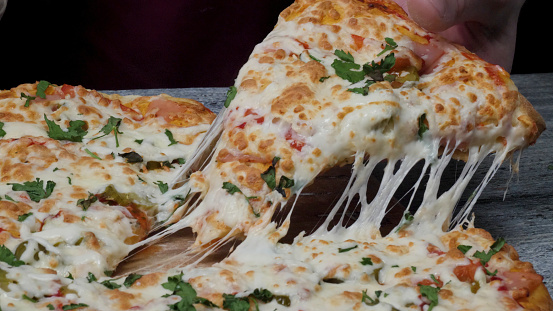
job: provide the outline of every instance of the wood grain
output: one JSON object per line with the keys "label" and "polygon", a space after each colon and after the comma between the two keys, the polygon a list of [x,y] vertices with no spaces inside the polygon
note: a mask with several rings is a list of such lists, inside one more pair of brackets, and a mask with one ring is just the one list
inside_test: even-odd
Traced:
{"label": "wood grain", "polygon": [[[512,176],[509,163],[504,163],[479,199],[473,211],[476,216],[475,225],[489,231],[495,238],[502,237],[517,249],[522,260],[532,262],[537,272],[544,276],[548,291],[553,293],[553,136],[547,129],[534,145],[523,152],[520,158],[519,173]],[[317,226],[328,210],[337,199],[348,180],[350,166],[331,170],[317,179],[317,187],[310,187],[304,190],[297,201],[302,211],[293,215],[293,222],[288,239],[303,230],[309,231]],[[553,129],[553,73],[539,74],[513,75],[513,79],[521,92],[544,118],[548,127]],[[225,99],[226,88],[187,88],[185,89],[159,89],[112,91],[123,94],[153,95],[163,93],[178,97],[186,97],[198,100],[216,113],[220,110]],[[163,241],[162,247],[143,251],[126,261],[119,269],[119,274],[139,266],[145,260],[151,260],[152,256],[170,257],[175,254],[178,262],[185,262],[192,258],[184,256],[179,257],[180,250],[187,246],[192,236],[190,232],[182,232]],[[464,164],[456,162],[449,165],[444,175],[443,184],[451,184]],[[385,220],[384,227],[389,228],[396,223],[400,209],[394,209]],[[475,186],[486,171],[480,170],[468,189]],[[406,191],[409,181],[399,190]],[[207,261],[216,261],[220,259],[216,257]],[[415,172],[410,178],[419,177]],[[162,248],[166,253],[158,253]],[[220,254],[229,251],[223,249]],[[376,186],[379,181],[373,181]]]}

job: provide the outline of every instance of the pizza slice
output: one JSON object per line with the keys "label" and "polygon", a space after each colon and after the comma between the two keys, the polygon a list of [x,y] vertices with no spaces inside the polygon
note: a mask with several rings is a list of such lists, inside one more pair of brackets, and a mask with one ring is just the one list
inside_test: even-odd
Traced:
{"label": "pizza slice", "polygon": [[89,274],[103,275],[105,271],[112,271],[129,253],[133,244],[142,240],[161,223],[165,221],[185,197],[167,195],[168,185],[179,168],[189,159],[214,118],[213,113],[196,101],[165,96],[124,96],[104,94],[78,86],[53,85],[43,81],[34,84],[26,84],[0,93],[0,121],[3,131],[0,140],[0,244],[10,250],[17,259],[36,267],[56,270],[59,274],[83,277]]}
{"label": "pizza slice", "polygon": [[[545,128],[545,122],[521,94],[502,68],[486,62],[467,50],[423,29],[413,22],[399,6],[390,1],[303,1],[299,0],[282,12],[274,29],[255,49],[237,77],[235,85],[230,88],[225,110],[214,128],[219,130],[220,136],[213,151],[209,150],[197,159],[211,157],[203,169],[194,173],[180,191],[190,194],[190,199],[174,216],[173,221],[185,214],[184,219],[153,239],[185,227],[191,227],[196,234],[196,246],[205,247],[220,239],[246,235],[254,227],[262,227],[270,222],[273,214],[324,170],[334,166],[370,158],[370,167],[382,161],[397,163],[403,161],[404,172],[421,160],[427,162],[427,169],[441,155],[478,164],[484,154],[498,153],[498,164],[514,151],[532,144]],[[386,197],[379,202],[384,205],[393,194],[393,189],[388,189]],[[401,179],[390,166],[388,177]],[[474,172],[467,167],[467,181]],[[370,176],[370,168],[363,171]]]}

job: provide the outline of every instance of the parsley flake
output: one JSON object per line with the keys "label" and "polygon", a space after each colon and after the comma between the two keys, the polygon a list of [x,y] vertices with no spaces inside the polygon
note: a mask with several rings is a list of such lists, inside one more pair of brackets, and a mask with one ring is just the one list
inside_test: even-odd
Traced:
{"label": "parsley flake", "polygon": [[165,132],[165,134],[168,138],[170,142],[170,144],[168,146],[174,145],[178,143],[179,142],[175,140],[172,133],[169,129],[166,129]]}
{"label": "parsley flake", "polygon": [[44,118],[48,127],[47,133],[50,138],[58,140],[66,140],[74,142],[82,142],[83,138],[88,132],[85,130],[86,126],[86,122],[82,120],[73,120],[69,121],[69,126],[65,132],[59,125],[57,125],[54,121],[47,118],[46,114],[44,114]]}
{"label": "parsley flake", "polygon": [[88,307],[88,305],[83,303],[79,303],[77,304],[73,303],[71,304],[62,306],[62,310],[74,310],[79,308]]}
{"label": "parsley flake", "polygon": [[142,275],[133,273],[130,273],[125,279],[123,285],[128,288],[132,286],[136,281],[142,277]]}
{"label": "parsley flake", "polygon": [[4,123],[2,122],[0,122],[0,138],[5,136],[6,134],[6,133],[3,129]]}
{"label": "parsley flake", "polygon": [[49,197],[53,191],[53,190],[56,185],[55,181],[47,181],[45,189],[44,186],[44,181],[36,177],[36,181],[27,181],[22,184],[14,183],[8,183],[8,185],[12,185],[12,191],[25,191],[28,195],[31,200],[35,202],[40,202],[41,199],[44,199]]}
{"label": "parsley flake", "polygon": [[102,128],[99,133],[103,133],[103,135],[93,138],[93,140],[101,138],[108,135],[112,132],[114,133],[116,143],[116,147],[119,147],[118,136],[118,134],[124,134],[118,130],[121,124],[122,120],[121,118],[117,118],[112,116],[110,116],[106,125],[102,127]]}
{"label": "parsley flake", "polygon": [[228,108],[230,104],[235,97],[237,93],[237,88],[234,86],[230,86],[226,94],[226,99],[224,103],[224,107],[227,108]]}
{"label": "parsley flake", "polygon": [[207,299],[197,296],[197,293],[192,286],[188,283],[182,280],[183,272],[179,273],[181,274],[168,277],[168,281],[160,285],[164,288],[173,292],[163,297],[174,295],[181,297],[180,301],[172,305],[168,305],[170,310],[185,311],[192,311],[197,309],[192,305],[197,304],[202,304],[208,307],[218,307],[216,305]]}
{"label": "parsley flake", "polygon": [[20,260],[12,253],[10,249],[3,245],[0,245],[0,261],[4,262],[11,266],[18,267],[25,264],[26,263]]}
{"label": "parsley flake", "polygon": [[43,80],[42,80],[38,82],[37,86],[36,95],[41,98],[44,99],[46,99],[46,93],[45,93],[47,89],[51,84],[50,82]]}
{"label": "parsley flake", "polygon": [[361,261],[359,262],[363,265],[373,265],[372,259],[367,257],[363,257]]}
{"label": "parsley flake", "polygon": [[358,246],[359,245],[354,245],[354,246],[347,248],[338,248],[338,252],[341,253],[347,252],[357,248]]}
{"label": "parsley flake", "polygon": [[18,216],[18,221],[21,222],[25,221],[29,216],[33,215],[33,213],[31,212],[24,214]]}
{"label": "parsley flake", "polygon": [[157,185],[161,192],[163,194],[167,192],[168,192],[169,189],[168,184],[161,181],[156,181],[158,182],[153,183]]}

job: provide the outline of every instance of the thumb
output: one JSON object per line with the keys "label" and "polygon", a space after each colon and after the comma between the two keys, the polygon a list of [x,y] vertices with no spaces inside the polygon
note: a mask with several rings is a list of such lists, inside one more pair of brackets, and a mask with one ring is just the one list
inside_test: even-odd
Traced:
{"label": "thumb", "polygon": [[512,14],[516,12],[516,17],[524,0],[507,1],[503,0],[409,0],[407,3],[407,10],[412,19],[427,30],[435,32],[441,32],[455,25],[466,22],[478,22],[484,25],[491,26],[498,24],[503,23],[510,18]]}
{"label": "thumb", "polygon": [[443,31],[458,23],[459,13],[458,4],[459,0],[411,0],[407,2],[407,9],[412,19],[427,30],[435,32]]}

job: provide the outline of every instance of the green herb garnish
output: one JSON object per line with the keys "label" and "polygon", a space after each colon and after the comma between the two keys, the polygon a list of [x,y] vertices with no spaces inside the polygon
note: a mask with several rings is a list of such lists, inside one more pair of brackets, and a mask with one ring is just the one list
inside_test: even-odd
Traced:
{"label": "green herb garnish", "polygon": [[44,199],[50,196],[56,184],[54,181],[47,181],[45,189],[44,186],[44,181],[38,178],[34,181],[27,181],[22,184],[14,183],[8,183],[8,185],[12,185],[12,191],[24,191],[28,194],[30,199],[35,202],[40,202],[41,199]]}
{"label": "green herb garnish", "polygon": [[352,250],[358,247],[358,245],[354,245],[354,246],[347,248],[338,248],[338,252],[341,253],[347,252]]}
{"label": "green herb garnish", "polygon": [[38,82],[37,87],[36,95],[39,97],[43,99],[46,99],[46,95],[45,93],[47,89],[51,84],[50,82],[43,80],[42,80]]}
{"label": "green herb garnish", "polygon": [[467,245],[458,245],[457,248],[459,250],[464,254],[466,254],[472,247],[473,246]]}
{"label": "green herb garnish", "polygon": [[228,108],[230,104],[235,97],[237,93],[237,88],[234,86],[230,86],[226,94],[226,99],[224,103],[224,107],[227,108]]}
{"label": "green herb garnish", "polygon": [[102,127],[102,128],[99,133],[103,133],[103,135],[93,138],[93,140],[101,138],[108,135],[112,132],[114,133],[116,143],[116,147],[119,147],[118,136],[118,134],[124,134],[118,130],[121,124],[122,120],[121,118],[117,118],[112,116],[110,116],[106,125]]}
{"label": "green herb garnish", "polygon": [[123,285],[128,288],[132,286],[136,281],[142,277],[142,275],[133,273],[130,273],[125,279]]}
{"label": "green herb garnish", "polygon": [[84,307],[88,307],[88,305],[83,303],[76,303],[78,304],[73,303],[71,304],[62,306],[62,310],[72,310]]}
{"label": "green herb garnish", "polygon": [[[243,195],[250,205],[251,205],[250,200],[252,199],[256,199],[259,197],[255,196],[247,196],[243,193],[239,187],[229,182],[223,182],[223,184],[222,188],[226,190],[228,193],[232,195],[236,193],[240,193]],[[260,215],[259,213],[254,211],[252,206],[252,211],[256,217],[260,217]]]}
{"label": "green herb garnish", "polygon": [[21,215],[18,216],[18,221],[21,222],[25,221],[29,216],[34,215],[32,214],[34,213],[31,212]]}
{"label": "green herb garnish", "polygon": [[69,126],[66,132],[58,125],[53,121],[47,118],[46,114],[44,114],[44,118],[48,127],[48,131],[47,133],[50,138],[58,140],[66,140],[74,142],[82,142],[83,137],[88,133],[85,129],[86,125],[86,122],[81,120],[75,120],[69,121]]}
{"label": "green herb garnish", "polygon": [[367,257],[363,257],[361,261],[359,262],[363,265],[373,265],[372,259]]}
{"label": "green herb garnish", "polygon": [[161,181],[156,181],[158,182],[153,183],[157,185],[163,195],[165,193],[169,190],[168,184]]}
{"label": "green herb garnish", "polygon": [[17,258],[6,246],[2,245],[0,245],[0,261],[4,262],[11,266],[18,267],[25,264],[26,263],[22,261]]}
{"label": "green herb garnish", "polygon": [[423,138],[423,134],[429,129],[425,122],[426,120],[426,113],[423,113],[419,118],[418,124],[419,126],[418,134],[420,140],[421,139]]}
{"label": "green herb garnish", "polygon": [[168,146],[174,145],[178,143],[179,142],[175,140],[172,133],[169,129],[166,129],[165,132],[165,134],[168,138],[170,142],[170,144]]}
{"label": "green herb garnish", "polygon": [[89,149],[85,148],[84,151],[89,155],[94,158],[98,160],[102,160],[102,159],[91,151]]}
{"label": "green herb garnish", "polygon": [[93,194],[89,192],[89,194],[88,198],[84,199],[79,199],[76,204],[78,206],[79,206],[85,211],[94,203],[99,199]]}
{"label": "green herb garnish", "polygon": [[185,311],[193,311],[197,309],[192,305],[197,304],[202,304],[208,307],[217,307],[214,303],[204,298],[197,296],[197,293],[192,286],[188,283],[182,280],[183,272],[179,273],[181,274],[168,277],[168,281],[160,285],[164,288],[173,292],[163,297],[166,297],[174,295],[181,297],[180,301],[172,305],[168,305],[170,310]]}
{"label": "green herb garnish", "polygon": [[4,123],[2,122],[0,122],[0,138],[5,136],[6,134],[6,133],[3,129]]}

